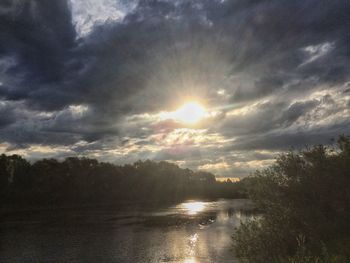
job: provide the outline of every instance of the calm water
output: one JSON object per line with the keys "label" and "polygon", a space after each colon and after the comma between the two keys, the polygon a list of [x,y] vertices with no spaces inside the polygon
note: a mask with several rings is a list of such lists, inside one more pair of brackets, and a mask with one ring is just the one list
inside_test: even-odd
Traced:
{"label": "calm water", "polygon": [[0,224],[0,262],[133,262],[181,262],[186,263],[221,262],[236,262],[232,254],[232,236],[234,227],[253,215],[245,211],[250,205],[248,200],[221,200],[212,202],[187,201],[170,207],[156,208],[133,206],[125,206],[121,208],[89,208],[50,210],[39,210],[28,212],[2,212]]}

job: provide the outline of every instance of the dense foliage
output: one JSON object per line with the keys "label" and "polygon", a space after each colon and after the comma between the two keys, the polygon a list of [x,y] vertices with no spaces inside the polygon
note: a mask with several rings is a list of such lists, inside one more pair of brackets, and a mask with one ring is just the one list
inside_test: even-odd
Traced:
{"label": "dense foliage", "polygon": [[2,203],[13,204],[60,204],[101,203],[117,203],[121,201],[136,201],[169,202],[189,198],[203,198],[236,197],[241,196],[238,190],[238,185],[230,182],[216,182],[214,174],[205,172],[194,172],[188,169],[181,169],[177,165],[166,162],[139,161],[131,165],[118,166],[108,163],[99,162],[93,159],[81,158],[68,158],[61,162],[54,159],[44,159],[31,164],[23,158],[17,155],[8,156],[0,155],[0,199]]}
{"label": "dense foliage", "polygon": [[235,246],[235,252],[242,262],[252,262],[256,263],[263,262],[350,262],[350,143],[349,138],[343,136],[339,138],[337,146],[328,147],[320,145],[298,152],[291,152],[281,155],[273,166],[250,177],[244,182],[248,187],[249,194],[257,206],[264,213],[259,218],[242,224],[237,230],[234,236]]}

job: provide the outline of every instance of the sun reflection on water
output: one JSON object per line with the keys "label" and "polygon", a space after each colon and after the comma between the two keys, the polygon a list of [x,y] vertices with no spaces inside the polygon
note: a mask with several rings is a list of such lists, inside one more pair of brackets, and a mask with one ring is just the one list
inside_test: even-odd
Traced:
{"label": "sun reflection on water", "polygon": [[199,262],[194,259],[185,259],[183,263],[196,263]]}
{"label": "sun reflection on water", "polygon": [[188,215],[194,215],[204,210],[205,206],[205,203],[203,202],[190,202],[186,203],[183,203],[182,206],[186,211]]}
{"label": "sun reflection on water", "polygon": [[191,248],[195,247],[196,245],[196,243],[198,239],[198,234],[197,233],[193,235],[189,238]]}
{"label": "sun reflection on water", "polygon": [[184,261],[184,263],[197,263],[197,261],[194,257],[195,255],[195,251],[197,244],[198,238],[198,234],[196,233],[189,237],[188,250],[186,254],[187,254],[188,258],[187,257]]}

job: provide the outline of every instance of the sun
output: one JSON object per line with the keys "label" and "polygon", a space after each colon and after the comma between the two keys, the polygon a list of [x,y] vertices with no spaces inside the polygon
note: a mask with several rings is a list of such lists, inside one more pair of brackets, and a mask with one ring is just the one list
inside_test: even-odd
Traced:
{"label": "sun", "polygon": [[207,116],[207,112],[205,108],[198,103],[196,102],[191,102],[187,103],[182,106],[172,114],[173,119],[177,121],[182,122],[186,124],[190,124],[192,125],[197,123]]}

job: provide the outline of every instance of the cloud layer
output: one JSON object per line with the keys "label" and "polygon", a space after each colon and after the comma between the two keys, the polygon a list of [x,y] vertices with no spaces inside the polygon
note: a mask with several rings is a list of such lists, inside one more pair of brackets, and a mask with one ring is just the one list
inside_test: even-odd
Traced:
{"label": "cloud layer", "polygon": [[[326,143],[339,134],[350,134],[350,36],[349,32],[350,4],[348,0],[322,1],[193,0],[87,1],[76,0],[64,1],[17,0],[0,2],[0,151],[8,153],[20,153],[34,159],[51,156],[86,155],[113,162],[124,163],[146,158],[174,161],[183,166],[213,171],[220,175],[240,177],[269,164],[277,153],[292,146],[301,147],[307,144]],[[172,111],[187,100],[201,101],[213,115],[195,127],[157,118],[160,112]]]}

